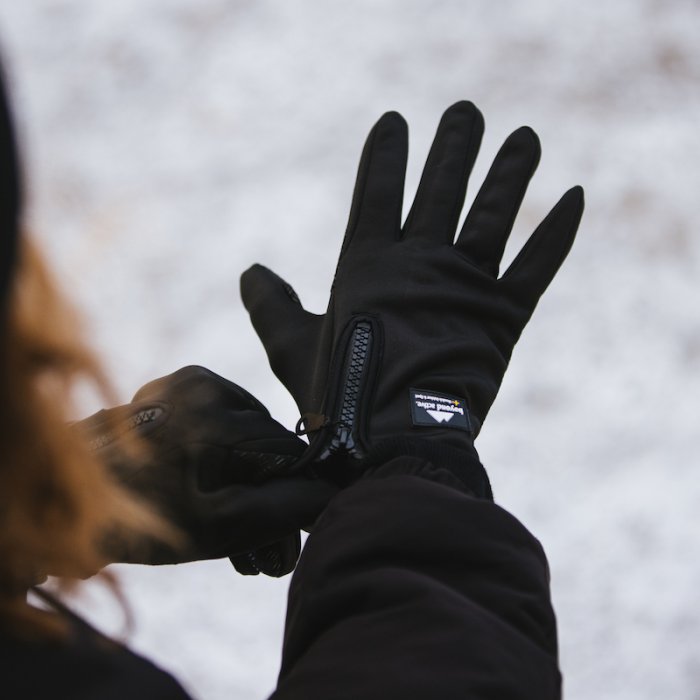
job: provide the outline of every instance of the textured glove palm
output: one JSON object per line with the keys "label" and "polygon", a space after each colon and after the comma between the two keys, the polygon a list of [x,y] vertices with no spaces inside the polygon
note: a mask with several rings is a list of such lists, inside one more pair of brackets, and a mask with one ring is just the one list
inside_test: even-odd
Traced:
{"label": "textured glove palm", "polygon": [[[436,134],[410,214],[402,228],[401,216],[408,141],[405,120],[396,113],[385,114],[371,131],[361,159],[350,216],[326,314],[317,316],[304,310],[290,286],[264,267],[255,266],[242,275],[241,286],[243,301],[268,354],[272,369],[291,392],[312,434],[309,461],[337,463],[337,457],[364,459],[368,454],[393,441],[429,440],[457,450],[469,450],[497,393],[514,346],[541,296],[571,247],[584,205],[580,187],[568,191],[536,230],[505,273],[499,278],[499,263],[528,182],[539,162],[539,139],[527,126],[513,133],[502,146],[456,240],[455,234],[468,180],[483,134],[483,118],[473,104],[461,101],[445,112]],[[478,495],[491,495],[486,473],[473,474],[469,483]]]}

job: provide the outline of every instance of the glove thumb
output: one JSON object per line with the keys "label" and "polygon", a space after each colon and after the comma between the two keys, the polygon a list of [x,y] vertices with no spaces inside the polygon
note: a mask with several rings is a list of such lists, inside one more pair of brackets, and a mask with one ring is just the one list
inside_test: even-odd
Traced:
{"label": "glove thumb", "polygon": [[300,376],[301,370],[309,363],[303,360],[310,344],[317,335],[322,317],[307,311],[302,307],[298,297],[290,285],[266,267],[256,264],[242,274],[240,284],[242,301],[250,316],[253,326],[267,353],[271,367],[277,376],[298,401],[300,396],[294,391],[299,384],[304,384],[309,379]]}

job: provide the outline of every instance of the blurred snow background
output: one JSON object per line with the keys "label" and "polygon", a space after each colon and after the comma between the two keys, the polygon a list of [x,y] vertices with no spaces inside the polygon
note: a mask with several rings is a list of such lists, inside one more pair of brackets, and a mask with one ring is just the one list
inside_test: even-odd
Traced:
{"label": "blurred snow background", "polygon": [[[311,310],[324,310],[363,139],[376,118],[389,108],[402,112],[412,128],[408,191],[412,192],[442,109],[462,97],[473,100],[486,116],[487,132],[473,180],[472,196],[501,140],[525,122],[541,136],[544,156],[516,226],[514,242],[519,245],[565,189],[578,182],[586,188],[587,208],[576,246],[522,338],[501,392],[478,445],[500,503],[521,518],[542,541],[550,557],[568,699],[700,699],[700,465],[697,458],[700,382],[700,233],[696,222],[700,166],[700,7],[698,0],[621,0],[605,3],[535,0],[358,0],[342,3],[295,0],[123,0],[111,2],[80,0],[5,0],[0,10],[0,36],[10,69],[30,180],[30,222],[87,317],[90,331],[125,402],[142,383],[189,363],[200,363],[245,385],[290,427],[297,420],[294,405],[273,377],[239,300],[238,276],[251,262],[262,261],[290,280]],[[124,567],[119,571],[137,619],[132,645],[172,670],[198,698],[264,698],[276,683],[287,582],[239,577],[225,561],[150,570]],[[110,630],[116,623],[94,592],[83,605]]]}

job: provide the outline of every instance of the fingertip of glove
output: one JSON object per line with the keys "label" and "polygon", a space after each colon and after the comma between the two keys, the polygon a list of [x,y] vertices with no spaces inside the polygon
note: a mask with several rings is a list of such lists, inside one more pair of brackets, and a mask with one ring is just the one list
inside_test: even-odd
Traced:
{"label": "fingertip of glove", "polygon": [[265,266],[256,263],[243,273],[240,280],[240,293],[245,308],[250,311],[252,305],[258,300],[262,300],[268,297],[287,302],[291,301],[296,306],[301,307],[301,301],[292,286],[277,274]]}
{"label": "fingertip of glove", "polygon": [[561,213],[567,212],[575,222],[575,226],[577,227],[584,209],[584,191],[582,187],[578,185],[567,190],[560,200],[556,208]]}
{"label": "fingertip of glove", "polygon": [[471,123],[471,127],[472,131],[477,131],[483,134],[485,124],[483,115],[473,102],[465,100],[460,100],[449,107],[443,114],[442,121],[453,119],[463,120]]}
{"label": "fingertip of glove", "polygon": [[268,268],[258,263],[255,263],[246,270],[241,274],[241,282],[245,279],[250,279],[254,276],[263,273],[267,272],[267,273],[271,272]]}
{"label": "fingertip of glove", "polygon": [[252,551],[241,555],[233,555],[229,556],[229,560],[239,574],[246,576],[255,576],[259,575],[260,571],[255,561],[254,554]]}
{"label": "fingertip of glove", "polygon": [[529,153],[532,160],[531,167],[533,171],[537,166],[539,162],[541,154],[541,142],[536,132],[529,126],[523,125],[510,134],[506,142],[508,144],[519,152],[524,152]]}
{"label": "fingertip of glove", "polygon": [[271,270],[260,264],[255,263],[240,275],[240,290],[244,305],[253,293],[254,294],[259,286],[265,278],[273,274]]}
{"label": "fingertip of glove", "polygon": [[246,309],[248,310],[250,294],[250,288],[253,283],[253,276],[255,273],[255,264],[241,274],[239,281],[239,290],[241,298]]}
{"label": "fingertip of glove", "polygon": [[571,199],[572,204],[571,205],[573,211],[572,220],[572,228],[574,232],[578,229],[584,211],[585,203],[584,190],[579,184],[570,189],[567,194]]}
{"label": "fingertip of glove", "polygon": [[584,204],[583,193],[583,187],[575,186],[565,192],[537,230],[559,231],[557,238],[560,242],[560,247],[563,252],[559,265],[567,255],[572,245],[577,233],[583,213]]}
{"label": "fingertip of glove", "polygon": [[579,185],[576,185],[569,190],[566,194],[568,196],[572,199],[577,199],[582,209],[585,204],[585,195],[583,187]]}
{"label": "fingertip of glove", "polygon": [[407,133],[408,129],[408,124],[402,115],[399,112],[391,110],[383,114],[377,122],[375,126],[375,130],[385,129],[400,130]]}
{"label": "fingertip of glove", "polygon": [[468,100],[459,100],[446,109],[444,114],[453,113],[459,113],[469,115],[481,119],[483,122],[483,116],[481,112],[475,104]]}
{"label": "fingertip of glove", "polygon": [[524,140],[529,140],[533,144],[540,148],[540,140],[537,134],[532,127],[527,125],[523,125],[515,130],[511,136],[511,137],[515,137],[520,138]]}

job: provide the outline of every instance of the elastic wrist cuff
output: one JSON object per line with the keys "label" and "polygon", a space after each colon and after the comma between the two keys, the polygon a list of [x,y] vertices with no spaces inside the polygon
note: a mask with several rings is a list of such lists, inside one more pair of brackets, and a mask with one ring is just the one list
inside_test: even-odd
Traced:
{"label": "elastic wrist cuff", "polygon": [[431,440],[398,437],[384,440],[373,445],[365,461],[368,468],[367,476],[371,476],[374,471],[394,458],[403,456],[419,458],[432,464],[436,467],[445,469],[455,476],[463,486],[477,498],[493,501],[493,496],[489,479],[474,447],[462,450]]}

